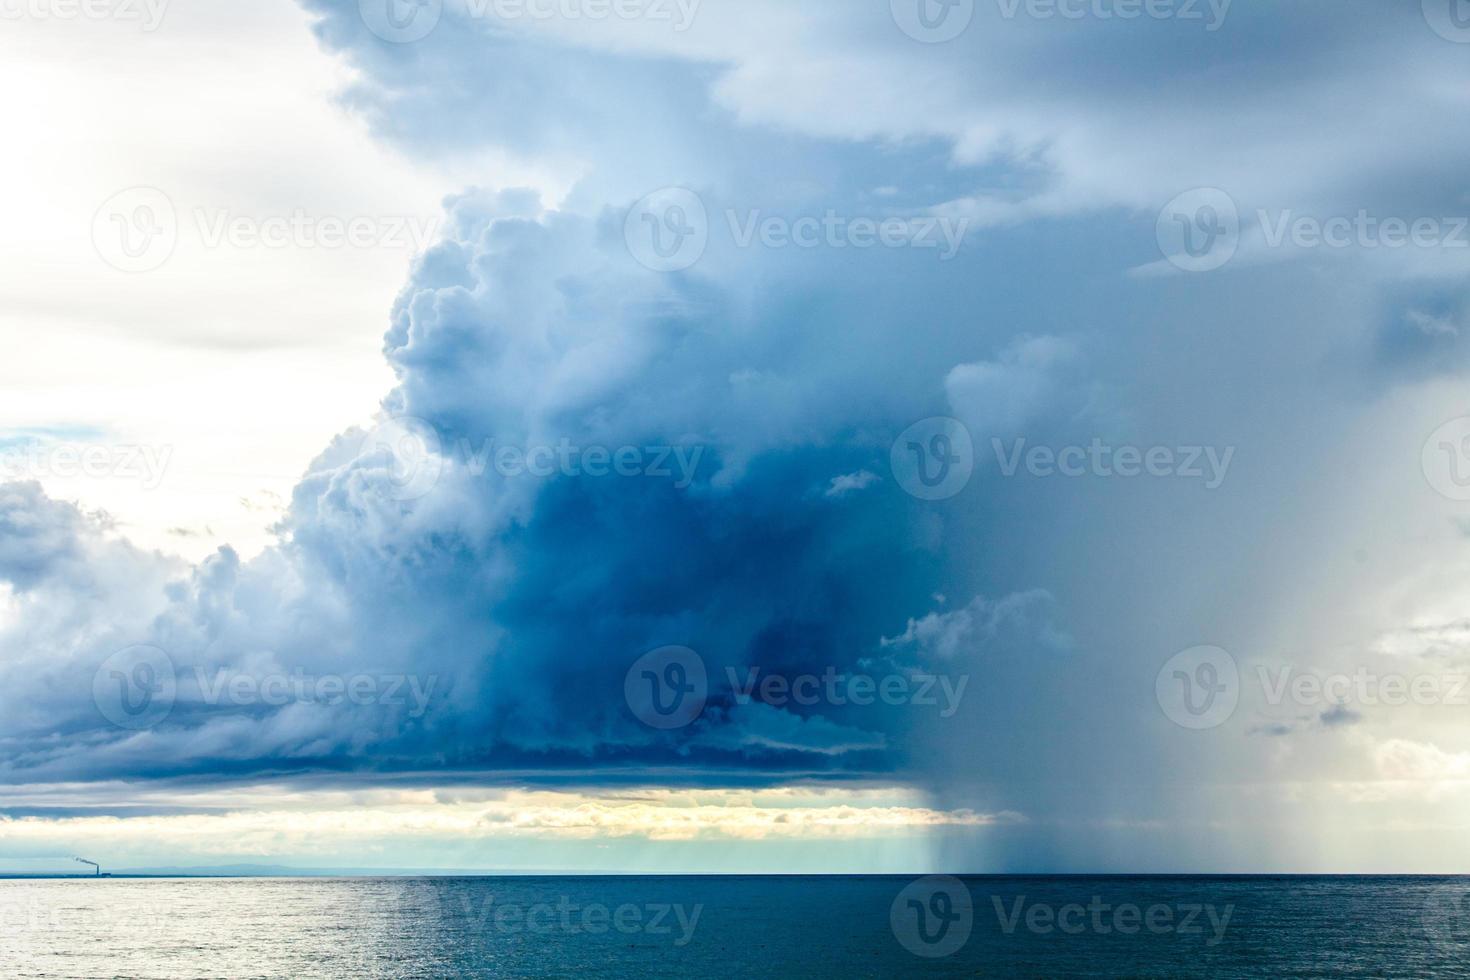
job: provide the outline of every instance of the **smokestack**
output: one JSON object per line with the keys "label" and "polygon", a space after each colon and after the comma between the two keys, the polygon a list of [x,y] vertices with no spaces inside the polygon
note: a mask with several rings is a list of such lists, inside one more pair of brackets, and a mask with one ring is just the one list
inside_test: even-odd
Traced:
{"label": "smokestack", "polygon": [[80,863],[92,866],[95,870],[95,877],[101,877],[100,865],[98,863],[78,857],[73,859]]}

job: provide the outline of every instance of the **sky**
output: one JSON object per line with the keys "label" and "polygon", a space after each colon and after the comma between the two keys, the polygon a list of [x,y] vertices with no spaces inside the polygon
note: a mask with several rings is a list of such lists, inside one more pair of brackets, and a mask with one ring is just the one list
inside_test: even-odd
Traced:
{"label": "sky", "polygon": [[114,868],[262,865],[338,869],[926,872],[1123,871],[1470,872],[1470,623],[1464,605],[1470,558],[1470,188],[1467,184],[1470,14],[1462,0],[860,0],[266,0],[243,6],[218,0],[0,0],[0,77],[29,96],[0,106],[11,153],[0,160],[0,667],[0,871],[48,869],[80,853]]}

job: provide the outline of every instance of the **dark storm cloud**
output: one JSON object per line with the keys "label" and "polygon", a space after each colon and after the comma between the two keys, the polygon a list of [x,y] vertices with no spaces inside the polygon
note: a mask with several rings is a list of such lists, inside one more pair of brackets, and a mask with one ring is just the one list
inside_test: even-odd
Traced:
{"label": "dark storm cloud", "polygon": [[[998,867],[1174,866],[1221,849],[1213,829],[1250,801],[1201,804],[1200,784],[1259,778],[1260,758],[1236,740],[1183,731],[1155,702],[1154,675],[1173,653],[1204,642],[1260,650],[1293,605],[1298,574],[1338,541],[1316,528],[1325,508],[1353,495],[1365,432],[1398,449],[1402,431],[1346,412],[1375,393],[1322,380],[1351,351],[1415,369],[1460,351],[1455,308],[1413,301],[1386,327],[1378,315],[1398,279],[1422,277],[1415,296],[1453,293],[1456,258],[1406,270],[1368,255],[1242,256],[1212,274],[1185,273],[1161,260],[1155,224],[1166,201],[1195,186],[1223,187],[1242,210],[1289,208],[1321,218],[1365,208],[1453,214],[1443,161],[1464,161],[1463,48],[1434,35],[1414,5],[1239,5],[1213,34],[1179,23],[1050,23],[985,15],[951,45],[923,45],[899,32],[885,4],[711,3],[685,38],[642,29],[575,34],[466,19],[456,3],[424,41],[391,45],[368,32],[356,0],[310,0],[322,44],[361,71],[346,101],[402,150],[430,160],[491,150],[540,165],[572,187],[561,202],[521,189],[467,190],[449,199],[447,235],[422,258],[391,312],[384,352],[399,381],[383,402],[388,435],[345,432],[308,468],[283,521],[281,545],[248,562],[226,550],[192,569],[124,549],[93,519],[27,488],[4,490],[0,570],[24,601],[7,615],[0,767],[11,781],[307,773],[304,779],[470,778],[486,772],[596,786],[621,779],[738,785],[803,777],[878,777],[923,786],[942,804],[1040,815],[997,835]],[[753,209],[769,215],[973,219],[951,262],[917,249],[740,247],[734,232]],[[366,673],[435,679],[429,704],[210,703],[190,677],[289,675]],[[905,704],[803,703],[731,684],[754,669],[762,676],[940,673],[970,681],[953,716]],[[1019,439],[1050,453],[1090,446],[1236,455],[1216,487],[1183,477],[1006,473],[999,453]],[[624,241],[624,219],[641,195],[675,183],[698,195],[711,219],[708,254],[690,268],[665,274],[639,266]],[[92,700],[95,672],[112,652],[140,642],[167,652],[183,681],[169,717],[137,732],[108,723]],[[918,419],[943,415],[968,425],[977,452],[972,480],[950,501],[908,495],[889,464],[895,437]],[[673,644],[698,651],[710,679],[703,713],[682,729],[650,727],[624,701],[624,675],[640,654]],[[501,474],[492,452],[567,445],[699,451],[686,479]],[[973,866],[976,843],[948,841],[953,866]],[[427,460],[433,485],[406,493]]]}

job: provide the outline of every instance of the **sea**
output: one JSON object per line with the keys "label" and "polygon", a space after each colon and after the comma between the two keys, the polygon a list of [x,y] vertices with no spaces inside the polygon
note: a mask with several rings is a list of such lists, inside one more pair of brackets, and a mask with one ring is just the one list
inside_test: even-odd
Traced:
{"label": "sea", "polygon": [[1470,977],[1470,878],[1331,876],[1069,876],[1061,877],[837,876],[548,876],[447,878],[133,878],[0,880],[0,978],[58,978],[196,978],[857,977]]}

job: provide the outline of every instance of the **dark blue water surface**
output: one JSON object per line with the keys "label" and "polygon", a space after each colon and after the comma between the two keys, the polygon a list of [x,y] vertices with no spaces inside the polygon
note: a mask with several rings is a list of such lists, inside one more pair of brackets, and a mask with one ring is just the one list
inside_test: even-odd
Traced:
{"label": "dark blue water surface", "polygon": [[1470,977],[1470,878],[1398,877],[783,877],[500,877],[478,878],[0,880],[0,976],[29,978],[685,977],[827,977],[928,975],[1018,977]]}

